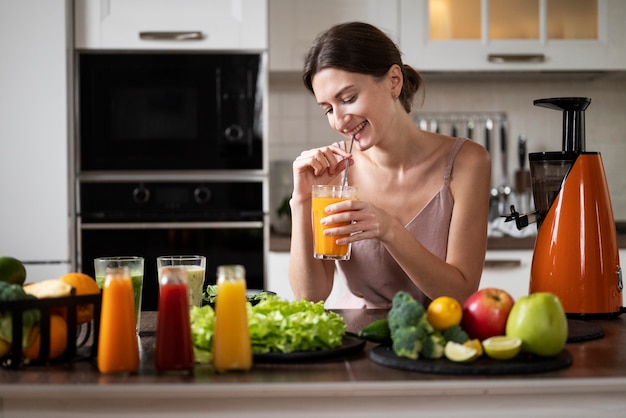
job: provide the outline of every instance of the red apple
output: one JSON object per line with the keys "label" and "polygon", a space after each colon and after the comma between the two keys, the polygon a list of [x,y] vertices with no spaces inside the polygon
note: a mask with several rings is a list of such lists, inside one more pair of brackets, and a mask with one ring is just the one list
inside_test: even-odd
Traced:
{"label": "red apple", "polygon": [[475,292],[464,302],[462,320],[461,326],[470,338],[482,341],[490,337],[500,335],[505,335],[507,319],[514,304],[514,300],[512,296],[504,290],[496,288],[485,288]]}

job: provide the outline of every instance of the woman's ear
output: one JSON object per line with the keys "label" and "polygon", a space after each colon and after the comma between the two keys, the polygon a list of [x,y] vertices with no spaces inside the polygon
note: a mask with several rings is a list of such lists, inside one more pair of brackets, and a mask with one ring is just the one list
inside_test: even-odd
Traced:
{"label": "woman's ear", "polygon": [[387,74],[387,78],[390,84],[390,86],[392,97],[396,98],[400,96],[403,84],[403,76],[402,71],[400,66],[394,63],[389,69]]}

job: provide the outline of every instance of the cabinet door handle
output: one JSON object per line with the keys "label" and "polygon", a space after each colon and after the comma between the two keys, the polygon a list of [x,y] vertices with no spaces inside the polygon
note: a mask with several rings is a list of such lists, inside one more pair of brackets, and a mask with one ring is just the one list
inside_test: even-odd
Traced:
{"label": "cabinet door handle", "polygon": [[488,54],[488,61],[492,63],[540,63],[545,62],[545,54]]}
{"label": "cabinet door handle", "polygon": [[201,40],[205,38],[204,34],[200,31],[147,31],[141,32],[139,34],[140,39],[147,40],[186,41]]}
{"label": "cabinet door handle", "polygon": [[484,263],[484,268],[504,268],[521,267],[521,259],[486,259]]}

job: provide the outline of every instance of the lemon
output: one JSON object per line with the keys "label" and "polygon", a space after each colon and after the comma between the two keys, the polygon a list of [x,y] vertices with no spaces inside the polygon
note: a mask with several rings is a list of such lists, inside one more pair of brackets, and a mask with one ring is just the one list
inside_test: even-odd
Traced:
{"label": "lemon", "polygon": [[444,349],[444,354],[446,358],[454,362],[470,362],[475,360],[479,356],[478,352],[475,348],[463,345],[452,341],[448,341]]}
{"label": "lemon", "polygon": [[13,284],[23,285],[25,281],[26,277],[26,269],[21,261],[12,257],[0,257],[0,281],[4,281]]}
{"label": "lemon", "polygon": [[462,319],[462,305],[454,298],[446,296],[442,296],[435,299],[430,303],[427,309],[427,317],[428,321],[433,327],[435,329],[439,331],[443,331],[452,326],[459,325]]}
{"label": "lemon", "polygon": [[493,359],[506,360],[513,358],[521,351],[522,340],[516,337],[504,336],[495,336],[487,339],[482,342],[483,348],[486,354]]}

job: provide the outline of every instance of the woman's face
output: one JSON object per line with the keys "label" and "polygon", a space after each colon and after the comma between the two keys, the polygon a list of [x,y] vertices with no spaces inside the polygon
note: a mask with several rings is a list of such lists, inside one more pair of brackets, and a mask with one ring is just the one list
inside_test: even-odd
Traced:
{"label": "woman's face", "polygon": [[385,136],[392,125],[397,102],[394,98],[401,91],[394,84],[393,80],[389,73],[382,79],[377,79],[371,76],[332,68],[327,68],[318,72],[312,79],[312,86],[318,104],[327,116],[330,126],[347,138],[351,138],[353,134],[359,149],[364,150],[376,144]]}

